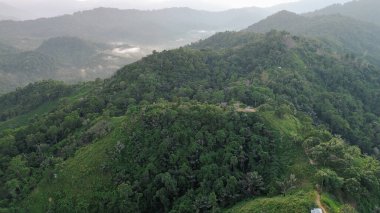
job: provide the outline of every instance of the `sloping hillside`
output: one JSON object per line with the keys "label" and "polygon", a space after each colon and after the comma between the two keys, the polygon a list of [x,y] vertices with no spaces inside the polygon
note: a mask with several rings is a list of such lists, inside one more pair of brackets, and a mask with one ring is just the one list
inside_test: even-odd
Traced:
{"label": "sloping hillside", "polygon": [[380,2],[376,0],[358,0],[354,1],[351,1],[344,4],[336,4],[319,10],[312,13],[306,14],[312,16],[324,15],[339,14],[357,19],[368,22],[376,24],[380,27],[380,16],[378,10],[379,7],[380,9]]}
{"label": "sloping hillside", "polygon": [[246,29],[247,31],[264,33],[273,30],[283,30],[294,34],[313,37],[332,42],[337,44],[335,48],[336,50],[343,49],[368,59],[374,63],[379,63],[380,49],[380,28],[376,25],[339,15],[318,16],[312,17],[307,17],[284,11],[282,11],[267,18],[253,25]]}
{"label": "sloping hillside", "polygon": [[[371,65],[363,66],[361,59],[339,55],[332,44],[274,31],[264,35],[245,32],[233,32],[221,33],[192,46],[153,54],[120,70],[111,78],[72,87],[71,93],[55,100],[53,106],[47,107],[42,102],[12,116],[5,116],[0,123],[16,121],[19,116],[28,116],[29,123],[13,123],[12,128],[2,127],[0,134],[1,168],[0,184],[1,208],[14,211],[43,211],[65,212],[69,210],[141,212],[176,212],[217,211],[227,209],[247,199],[247,208],[266,202],[265,210],[275,209],[284,202],[284,209],[298,209],[305,210],[316,207],[316,193],[322,193],[322,203],[338,211],[354,207],[360,212],[372,212],[379,205],[380,165],[378,159],[379,139],[379,69]],[[2,110],[17,108],[19,103],[10,101]],[[28,93],[26,89],[9,95],[6,99]],[[47,91],[35,89],[42,94],[54,92],[54,87]],[[40,107],[46,107],[46,114],[40,111]]]}
{"label": "sloping hillside", "polygon": [[85,65],[96,55],[99,48],[95,45],[75,37],[60,37],[56,38],[52,38],[44,42],[40,47],[36,49],[36,51],[55,58],[57,62],[67,66],[75,66],[79,67]]}

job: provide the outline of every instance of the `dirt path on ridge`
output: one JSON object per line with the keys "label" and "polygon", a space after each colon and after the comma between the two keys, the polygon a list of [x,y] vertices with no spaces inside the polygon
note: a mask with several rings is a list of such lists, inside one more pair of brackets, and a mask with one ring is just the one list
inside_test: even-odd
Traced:
{"label": "dirt path on ridge", "polygon": [[318,206],[318,207],[322,209],[323,213],[328,213],[328,212],[324,207],[321,202],[321,197],[319,193],[317,191],[317,194],[316,201],[315,201]]}

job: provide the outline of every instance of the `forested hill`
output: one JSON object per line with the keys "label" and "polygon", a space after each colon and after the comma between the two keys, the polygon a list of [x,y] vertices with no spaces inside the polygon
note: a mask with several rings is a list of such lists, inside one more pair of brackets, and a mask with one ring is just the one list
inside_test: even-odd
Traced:
{"label": "forested hill", "polygon": [[75,37],[58,37],[49,39],[42,43],[42,45],[34,51],[39,52],[54,58],[56,61],[62,65],[80,67],[86,65],[91,62],[91,59],[95,57],[98,52],[100,48],[95,44],[91,43]]}
{"label": "forested hill", "polygon": [[297,13],[305,13],[321,9],[331,5],[337,2],[347,2],[352,0],[336,0],[332,1],[318,0],[298,0],[300,1],[295,1],[287,2],[267,8],[267,9],[271,11],[276,12],[283,10],[286,10]]}
{"label": "forested hill", "polygon": [[376,24],[380,27],[380,16],[378,8],[380,8],[380,2],[377,0],[358,0],[354,1],[351,1],[344,4],[336,4],[316,11],[308,14],[307,15],[313,16],[324,15],[339,14],[357,19],[364,21],[369,22]]}
{"label": "forested hill", "polygon": [[377,25],[340,15],[331,15],[307,17],[285,11],[281,11],[247,28],[247,31],[264,33],[273,30],[284,30],[299,35],[308,36],[325,40],[336,43],[336,49],[342,48],[350,52],[357,54],[361,57],[366,57],[374,63],[379,63],[380,59],[380,32],[380,27]]}
{"label": "forested hill", "polygon": [[1,55],[12,54],[18,52],[18,50],[17,49],[3,43],[0,43],[0,57]]}
{"label": "forested hill", "polygon": [[[155,54],[118,72],[114,77],[106,81],[111,83],[108,89],[113,92],[108,95],[111,100],[118,100],[123,90],[126,89],[125,97],[133,97],[138,102],[149,98],[153,101],[163,95],[171,100],[183,96],[205,102],[219,103],[232,100],[241,100],[250,94],[243,93],[240,99],[233,92],[234,86],[229,87],[230,83],[245,83],[266,88],[290,102],[298,109],[325,121],[338,134],[345,135],[347,139],[352,138],[352,142],[366,146],[372,144],[364,149],[369,153],[373,147],[374,138],[368,138],[371,134],[355,132],[354,128],[362,128],[369,131],[365,118],[360,125],[356,119],[350,121],[352,115],[362,112],[363,119],[367,112],[372,113],[375,117],[379,115],[378,107],[379,77],[379,69],[366,61],[351,54],[338,55],[333,49],[334,45],[328,45],[323,42],[314,41],[274,31],[265,36],[244,32],[221,33],[192,46],[195,50],[180,49],[175,51],[166,51],[161,54]],[[268,94],[262,94],[262,99],[244,101],[242,103],[255,107],[264,103]],[[111,94],[120,89],[115,98]],[[134,79],[143,76],[142,82]],[[157,64],[161,64],[164,68],[156,68]],[[218,51],[214,51],[214,47],[219,45]],[[337,100],[336,96],[342,96],[342,99]],[[331,116],[338,118],[331,120]],[[343,109],[349,106],[353,108]],[[216,90],[219,95],[215,96]],[[122,103],[127,103],[124,99]]]}
{"label": "forested hill", "polygon": [[[1,154],[0,191],[0,210],[39,212],[49,211],[58,212],[76,211],[165,212],[214,212],[226,210],[233,212],[244,210],[254,212],[306,212],[319,205],[317,193],[322,192],[322,205],[331,212],[372,212],[380,205],[379,147],[380,143],[380,112],[378,106],[380,99],[380,69],[351,54],[339,54],[331,44],[281,32],[273,31],[266,34],[256,34],[248,32],[225,32],[187,47],[153,54],[120,70],[111,78],[66,88],[68,93],[54,93],[55,88],[62,91],[62,85],[48,81],[40,85],[30,86],[35,92],[53,98],[48,102],[37,103],[23,108],[22,103],[13,100],[28,100],[27,88],[2,97],[9,102],[1,111],[16,108],[24,110],[2,117],[0,124],[0,150]],[[20,117],[30,120],[27,124],[20,121]]]}
{"label": "forested hill", "polygon": [[98,78],[104,78],[112,76],[116,69],[139,59],[144,52],[140,48],[141,52],[124,54],[119,54],[112,51],[118,48],[126,49],[130,48],[126,45],[115,46],[107,44],[103,44],[86,41],[76,37],[58,37],[56,38],[51,38],[45,41],[37,48],[31,51],[22,51],[7,45],[0,44],[0,94],[13,91],[17,88],[25,86],[30,83],[38,81],[51,79],[60,80],[70,83],[76,83],[80,81],[91,80]]}
{"label": "forested hill", "polygon": [[[41,18],[36,20],[20,21],[0,21],[0,94],[13,91],[17,88],[25,86],[29,83],[51,79],[73,83],[100,78],[108,78],[119,68],[140,59],[154,50],[168,49],[180,46],[209,36],[218,31],[242,29],[267,16],[269,12],[263,9],[252,7],[218,12],[199,11],[188,8],[170,8],[158,10],[124,10],[108,8],[99,8],[51,18]],[[0,5],[0,16],[2,13],[2,9],[7,10]]]}

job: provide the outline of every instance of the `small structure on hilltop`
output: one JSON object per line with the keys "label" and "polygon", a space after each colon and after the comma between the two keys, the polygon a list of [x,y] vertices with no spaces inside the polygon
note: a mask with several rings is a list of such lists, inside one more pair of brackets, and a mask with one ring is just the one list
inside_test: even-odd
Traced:
{"label": "small structure on hilltop", "polygon": [[323,213],[322,209],[318,208],[316,208],[312,210],[311,209],[311,213]]}

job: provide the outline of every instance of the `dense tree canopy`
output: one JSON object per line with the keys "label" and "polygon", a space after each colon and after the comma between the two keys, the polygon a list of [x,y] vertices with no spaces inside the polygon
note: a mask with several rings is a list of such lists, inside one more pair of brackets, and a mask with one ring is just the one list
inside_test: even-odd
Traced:
{"label": "dense tree canopy", "polygon": [[[339,54],[326,43],[274,31],[265,35],[242,32],[226,32],[187,47],[153,54],[118,71],[112,78],[74,86],[67,86],[51,81],[34,84],[10,94],[2,96],[0,131],[0,207],[16,211],[22,209],[33,211],[67,211],[71,209],[93,211],[110,210],[124,212],[216,212],[247,198],[260,196],[291,195],[298,190],[311,190],[304,185],[319,184],[322,191],[334,194],[338,202],[353,204],[360,212],[372,212],[379,204],[379,163],[374,157],[379,157],[380,139],[379,116],[380,70],[352,54]],[[77,195],[72,190],[81,187],[73,173],[78,174],[81,182],[92,193]],[[29,123],[19,123],[20,116],[25,116]],[[58,184],[63,182],[67,189],[59,188]]]}

